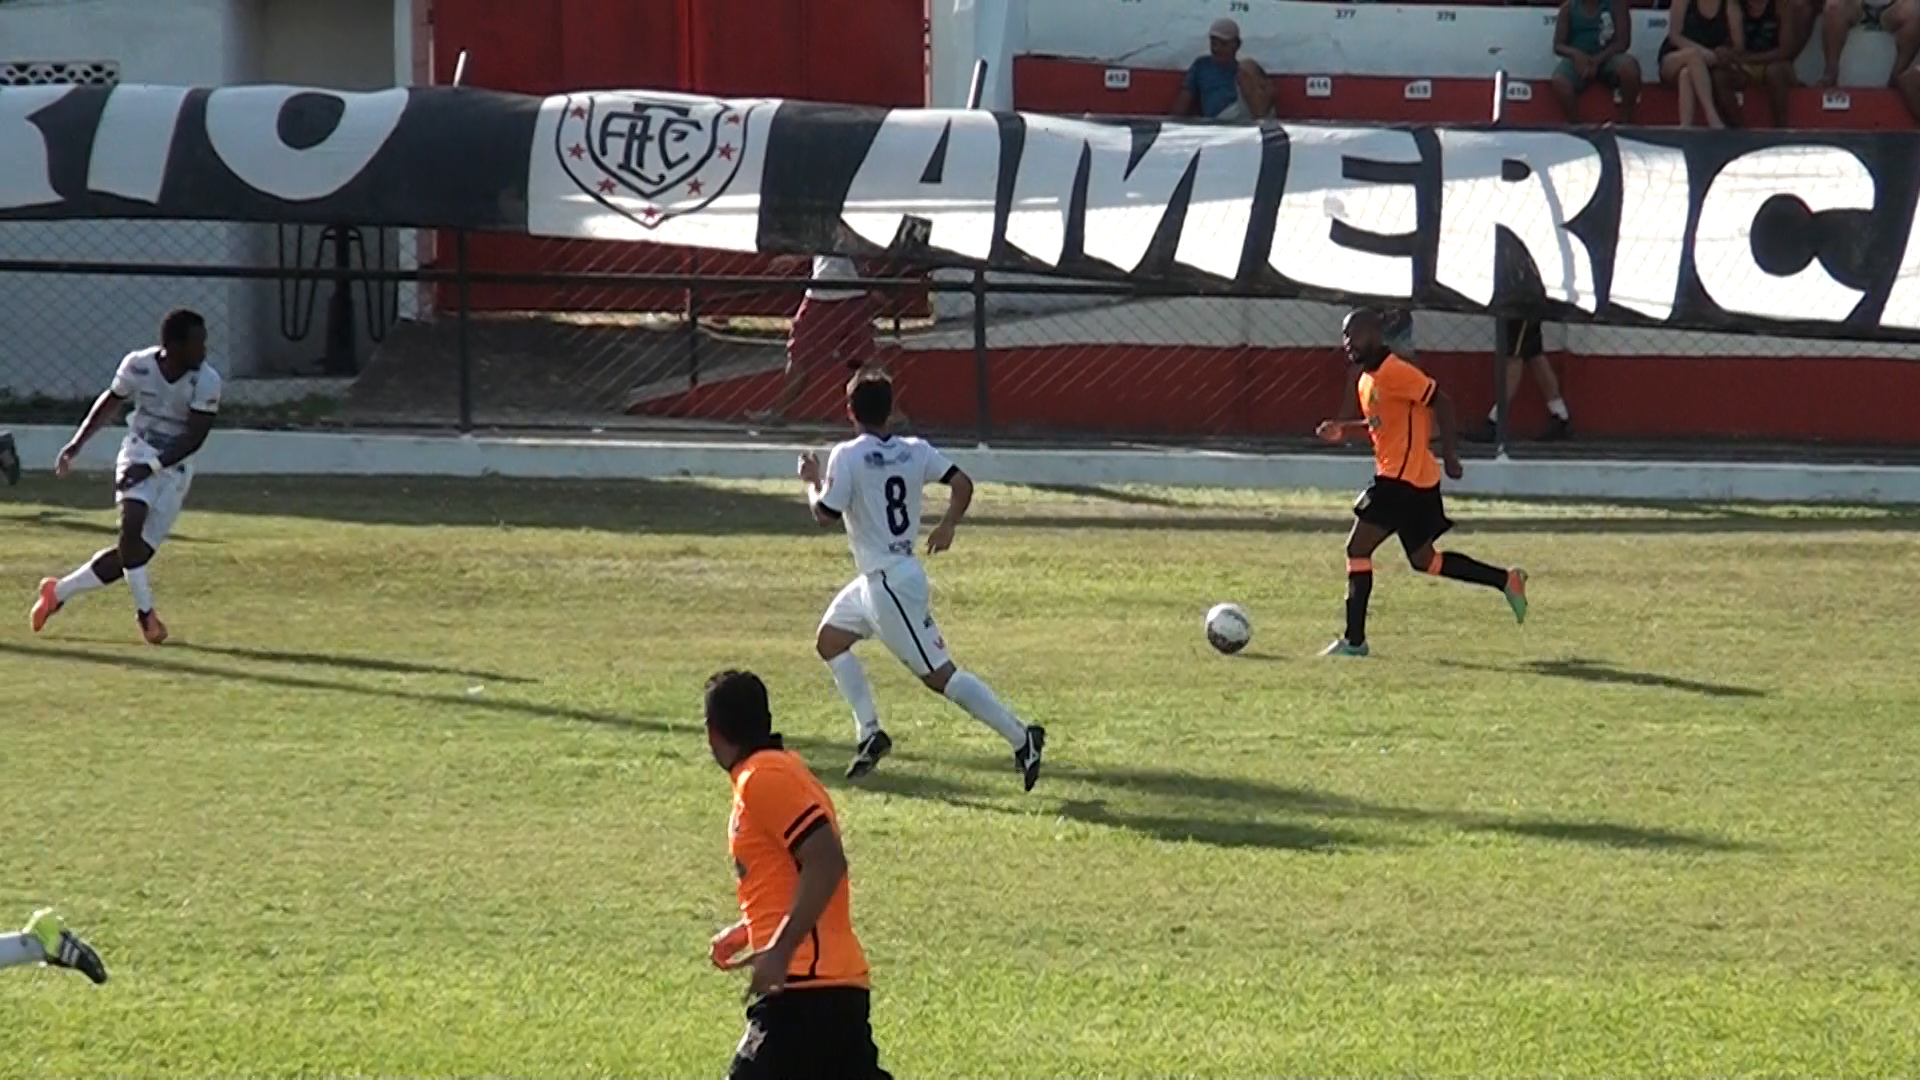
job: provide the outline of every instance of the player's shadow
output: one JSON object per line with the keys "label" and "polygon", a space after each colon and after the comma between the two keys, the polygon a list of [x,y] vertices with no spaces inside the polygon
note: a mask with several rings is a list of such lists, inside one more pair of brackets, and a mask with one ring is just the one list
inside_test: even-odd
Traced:
{"label": "player's shadow", "polygon": [[[77,517],[64,510],[41,510],[29,515],[8,514],[0,515],[0,519],[21,527],[63,532],[102,538],[110,545],[120,532],[117,523],[112,520],[93,520]],[[169,535],[168,542],[198,545],[218,545],[222,541],[175,532]],[[99,510],[97,505],[87,509]]]}
{"label": "player's shadow", "polygon": [[[684,481],[650,480],[518,480],[503,478],[424,478],[252,477],[210,475],[196,478],[185,512],[189,522],[199,513],[222,513],[375,525],[536,528],[646,534],[717,536],[752,535],[805,535],[821,531],[807,513],[797,482],[789,495]],[[23,483],[23,498],[57,508],[41,514],[101,511],[101,484],[81,481]],[[109,520],[76,523],[112,531]]]}
{"label": "player's shadow", "polygon": [[226,646],[171,640],[167,649],[253,661],[301,666],[328,667],[346,670],[396,674],[444,675],[495,683],[523,685],[537,683],[539,679],[496,671],[471,669],[398,659],[361,656],[339,653],[259,649],[236,646]]}
{"label": "player's shadow", "polygon": [[[171,647],[143,652],[101,652],[61,645],[0,641],[0,653],[179,678],[250,684],[278,689],[335,694],[473,711],[477,713],[587,724],[684,738],[705,747],[698,721],[672,721],[644,716],[478,694],[435,692],[376,686],[286,674],[264,672],[177,659]],[[836,743],[802,737],[786,739],[788,745],[813,755],[844,748]]]}
{"label": "player's shadow", "polygon": [[829,786],[858,792],[935,802],[965,810],[1030,818],[1048,815],[1090,826],[1123,830],[1166,843],[1196,843],[1214,847],[1325,852],[1385,845],[1387,841],[1347,829],[1295,821],[1266,821],[1239,815],[1227,819],[1210,815],[1116,810],[1100,799],[1055,801],[1041,792],[1023,794],[1013,773],[1003,767],[1004,783],[994,788],[960,782],[931,774],[886,766],[856,781],[823,776]]}
{"label": "player's shadow", "polygon": [[1592,684],[1631,686],[1678,691],[1707,697],[1748,699],[1768,697],[1770,692],[1760,688],[1690,679],[1656,673],[1622,669],[1608,662],[1581,658],[1567,658],[1554,660],[1533,660],[1511,666],[1489,665],[1453,660],[1438,660],[1439,665],[1464,670],[1505,674],[1522,674],[1571,680]]}
{"label": "player's shadow", "polygon": [[[1362,821],[1412,828],[1437,827],[1477,833],[1498,833],[1521,838],[1644,850],[1682,850],[1723,853],[1759,850],[1755,845],[1691,832],[1602,821],[1567,821],[1538,817],[1517,817],[1388,805],[1310,789],[1289,787],[1256,780],[1128,766],[1083,767],[1064,764],[1050,767],[1045,782],[1082,784],[1120,789],[1177,804],[1212,803],[1234,808],[1237,813],[1282,814],[1333,821]],[[969,767],[986,770],[993,759],[974,757],[967,760]]]}

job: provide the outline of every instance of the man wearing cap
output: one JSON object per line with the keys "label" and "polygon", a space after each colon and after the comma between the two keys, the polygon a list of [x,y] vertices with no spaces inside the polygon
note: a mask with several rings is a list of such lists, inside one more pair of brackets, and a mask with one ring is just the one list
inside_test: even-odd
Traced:
{"label": "man wearing cap", "polygon": [[1209,54],[1196,59],[1188,69],[1173,111],[1175,117],[1198,115],[1205,118],[1230,121],[1246,121],[1273,117],[1273,91],[1267,75],[1255,61],[1238,57],[1241,40],[1238,24],[1230,18],[1221,18],[1212,23],[1209,32]]}

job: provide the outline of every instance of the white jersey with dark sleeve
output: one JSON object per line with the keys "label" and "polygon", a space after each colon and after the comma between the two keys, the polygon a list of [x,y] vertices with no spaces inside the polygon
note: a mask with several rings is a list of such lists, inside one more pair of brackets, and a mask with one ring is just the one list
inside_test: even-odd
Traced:
{"label": "white jersey with dark sleeve", "polygon": [[833,448],[825,468],[824,487],[817,501],[822,510],[843,520],[858,572],[865,574],[881,572],[903,560],[915,559],[915,544],[922,522],[923,491],[926,484],[949,482],[958,467],[935,447],[920,438],[864,433]]}
{"label": "white jersey with dark sleeve", "polygon": [[165,454],[186,434],[192,413],[217,414],[224,385],[217,370],[205,363],[170,383],[161,372],[159,361],[160,348],[154,347],[128,354],[118,366],[110,387],[110,394],[129,403],[133,410],[127,421],[128,432],[123,444],[123,455],[146,456],[140,446],[150,447],[154,455]]}

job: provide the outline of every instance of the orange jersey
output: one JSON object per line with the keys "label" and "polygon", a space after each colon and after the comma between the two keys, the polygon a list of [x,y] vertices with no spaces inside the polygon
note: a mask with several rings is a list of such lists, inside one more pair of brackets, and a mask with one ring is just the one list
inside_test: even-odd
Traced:
{"label": "orange jersey", "polygon": [[1422,488],[1438,486],[1442,472],[1430,445],[1433,433],[1431,403],[1438,385],[1415,365],[1392,354],[1376,369],[1360,375],[1357,391],[1374,451],[1377,475]]}
{"label": "orange jersey", "polygon": [[[735,865],[738,903],[749,928],[751,948],[757,952],[772,944],[786,916],[799,883],[799,865],[794,854],[802,842],[822,827],[838,831],[837,817],[828,794],[800,757],[777,746],[753,752],[733,768],[733,796],[728,849]],[[796,988],[815,986],[868,986],[868,964],[851,922],[849,883],[843,877],[811,933],[795,951],[789,967],[789,985]]]}

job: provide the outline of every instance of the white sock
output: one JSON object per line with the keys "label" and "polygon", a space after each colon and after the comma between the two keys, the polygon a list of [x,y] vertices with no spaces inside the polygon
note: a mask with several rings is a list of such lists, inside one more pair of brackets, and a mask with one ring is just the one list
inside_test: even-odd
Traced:
{"label": "white sock", "polygon": [[944,694],[975,718],[998,732],[1016,749],[1023,747],[1027,741],[1026,725],[1004,706],[984,682],[969,672],[959,671],[950,678]]}
{"label": "white sock", "polygon": [[1563,399],[1555,398],[1548,402],[1548,409],[1552,415],[1564,421],[1570,419],[1568,409]]}
{"label": "white sock", "polygon": [[132,593],[137,613],[147,613],[153,611],[154,603],[152,591],[146,566],[125,569],[125,578]]}
{"label": "white sock", "polygon": [[1498,405],[1490,408],[1487,418],[1489,424],[1497,423],[1498,419]]}
{"label": "white sock", "polygon": [[0,935],[0,968],[44,963],[47,958],[41,943],[36,937],[23,933]]}
{"label": "white sock", "polygon": [[83,593],[104,587],[105,583],[94,573],[91,561],[59,580],[55,587],[55,598],[63,604]]}
{"label": "white sock", "polygon": [[826,662],[838,689],[852,709],[856,725],[857,741],[863,741],[881,728],[873,700],[871,688],[860,662],[851,652],[844,652]]}

